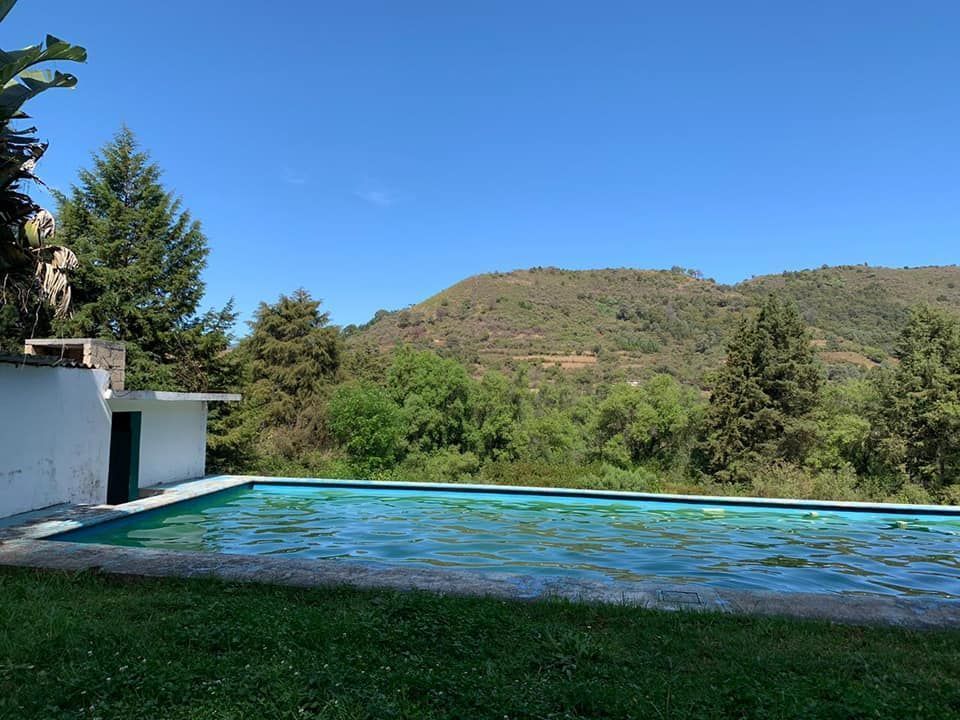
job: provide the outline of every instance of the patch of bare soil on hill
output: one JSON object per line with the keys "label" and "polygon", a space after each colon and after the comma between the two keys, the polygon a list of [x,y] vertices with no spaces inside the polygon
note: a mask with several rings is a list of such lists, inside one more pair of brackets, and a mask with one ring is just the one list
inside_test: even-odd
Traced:
{"label": "patch of bare soil on hill", "polygon": [[513,356],[513,360],[539,362],[558,365],[563,369],[579,369],[597,364],[597,358],[594,354],[578,355],[530,354]]}
{"label": "patch of bare soil on hill", "polygon": [[819,353],[821,359],[827,363],[848,363],[860,366],[866,368],[873,368],[878,366],[879,364],[873,361],[862,354],[850,351],[830,351]]}

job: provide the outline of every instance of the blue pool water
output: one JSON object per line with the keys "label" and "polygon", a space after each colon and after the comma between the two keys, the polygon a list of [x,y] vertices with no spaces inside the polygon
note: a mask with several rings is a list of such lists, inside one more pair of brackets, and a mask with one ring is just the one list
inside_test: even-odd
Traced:
{"label": "blue pool water", "polygon": [[69,533],[56,538],[71,541],[178,550],[360,560],[425,567],[569,576],[598,581],[665,581],[764,590],[960,597],[960,516],[891,514],[537,495],[410,489],[277,485],[242,487]]}

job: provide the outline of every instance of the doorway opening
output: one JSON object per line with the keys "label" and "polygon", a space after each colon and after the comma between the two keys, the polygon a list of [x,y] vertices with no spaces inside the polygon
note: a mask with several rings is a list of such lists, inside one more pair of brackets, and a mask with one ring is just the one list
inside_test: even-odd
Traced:
{"label": "doorway opening", "polygon": [[139,469],[141,412],[113,412],[112,417],[107,494],[107,504],[116,505],[137,499],[139,492]]}

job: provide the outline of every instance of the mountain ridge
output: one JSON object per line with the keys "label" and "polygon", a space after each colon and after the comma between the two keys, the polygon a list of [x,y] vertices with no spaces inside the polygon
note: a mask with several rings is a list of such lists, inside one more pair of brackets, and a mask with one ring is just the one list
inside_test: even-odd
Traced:
{"label": "mountain ridge", "polygon": [[394,312],[379,311],[367,325],[346,329],[348,346],[373,346],[385,351],[400,344],[433,349],[470,363],[479,371],[485,368],[514,368],[521,362],[542,369],[553,368],[615,380],[638,380],[657,372],[668,372],[687,382],[702,384],[707,373],[722,361],[724,344],[741,316],[771,291],[793,299],[809,324],[822,359],[832,377],[852,376],[890,359],[898,334],[913,305],[924,302],[956,312],[960,307],[960,265],[899,268],[859,265],[843,265],[757,276],[728,286],[686,269],[652,270],[621,268],[578,270],[544,267],[473,275],[409,307]]}

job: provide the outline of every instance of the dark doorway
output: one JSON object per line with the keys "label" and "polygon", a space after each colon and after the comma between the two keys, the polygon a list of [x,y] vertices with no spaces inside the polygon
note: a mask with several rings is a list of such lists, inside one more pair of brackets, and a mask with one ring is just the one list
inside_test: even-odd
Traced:
{"label": "dark doorway", "polygon": [[113,505],[127,502],[138,498],[141,412],[113,412],[112,418],[108,479],[107,503]]}

